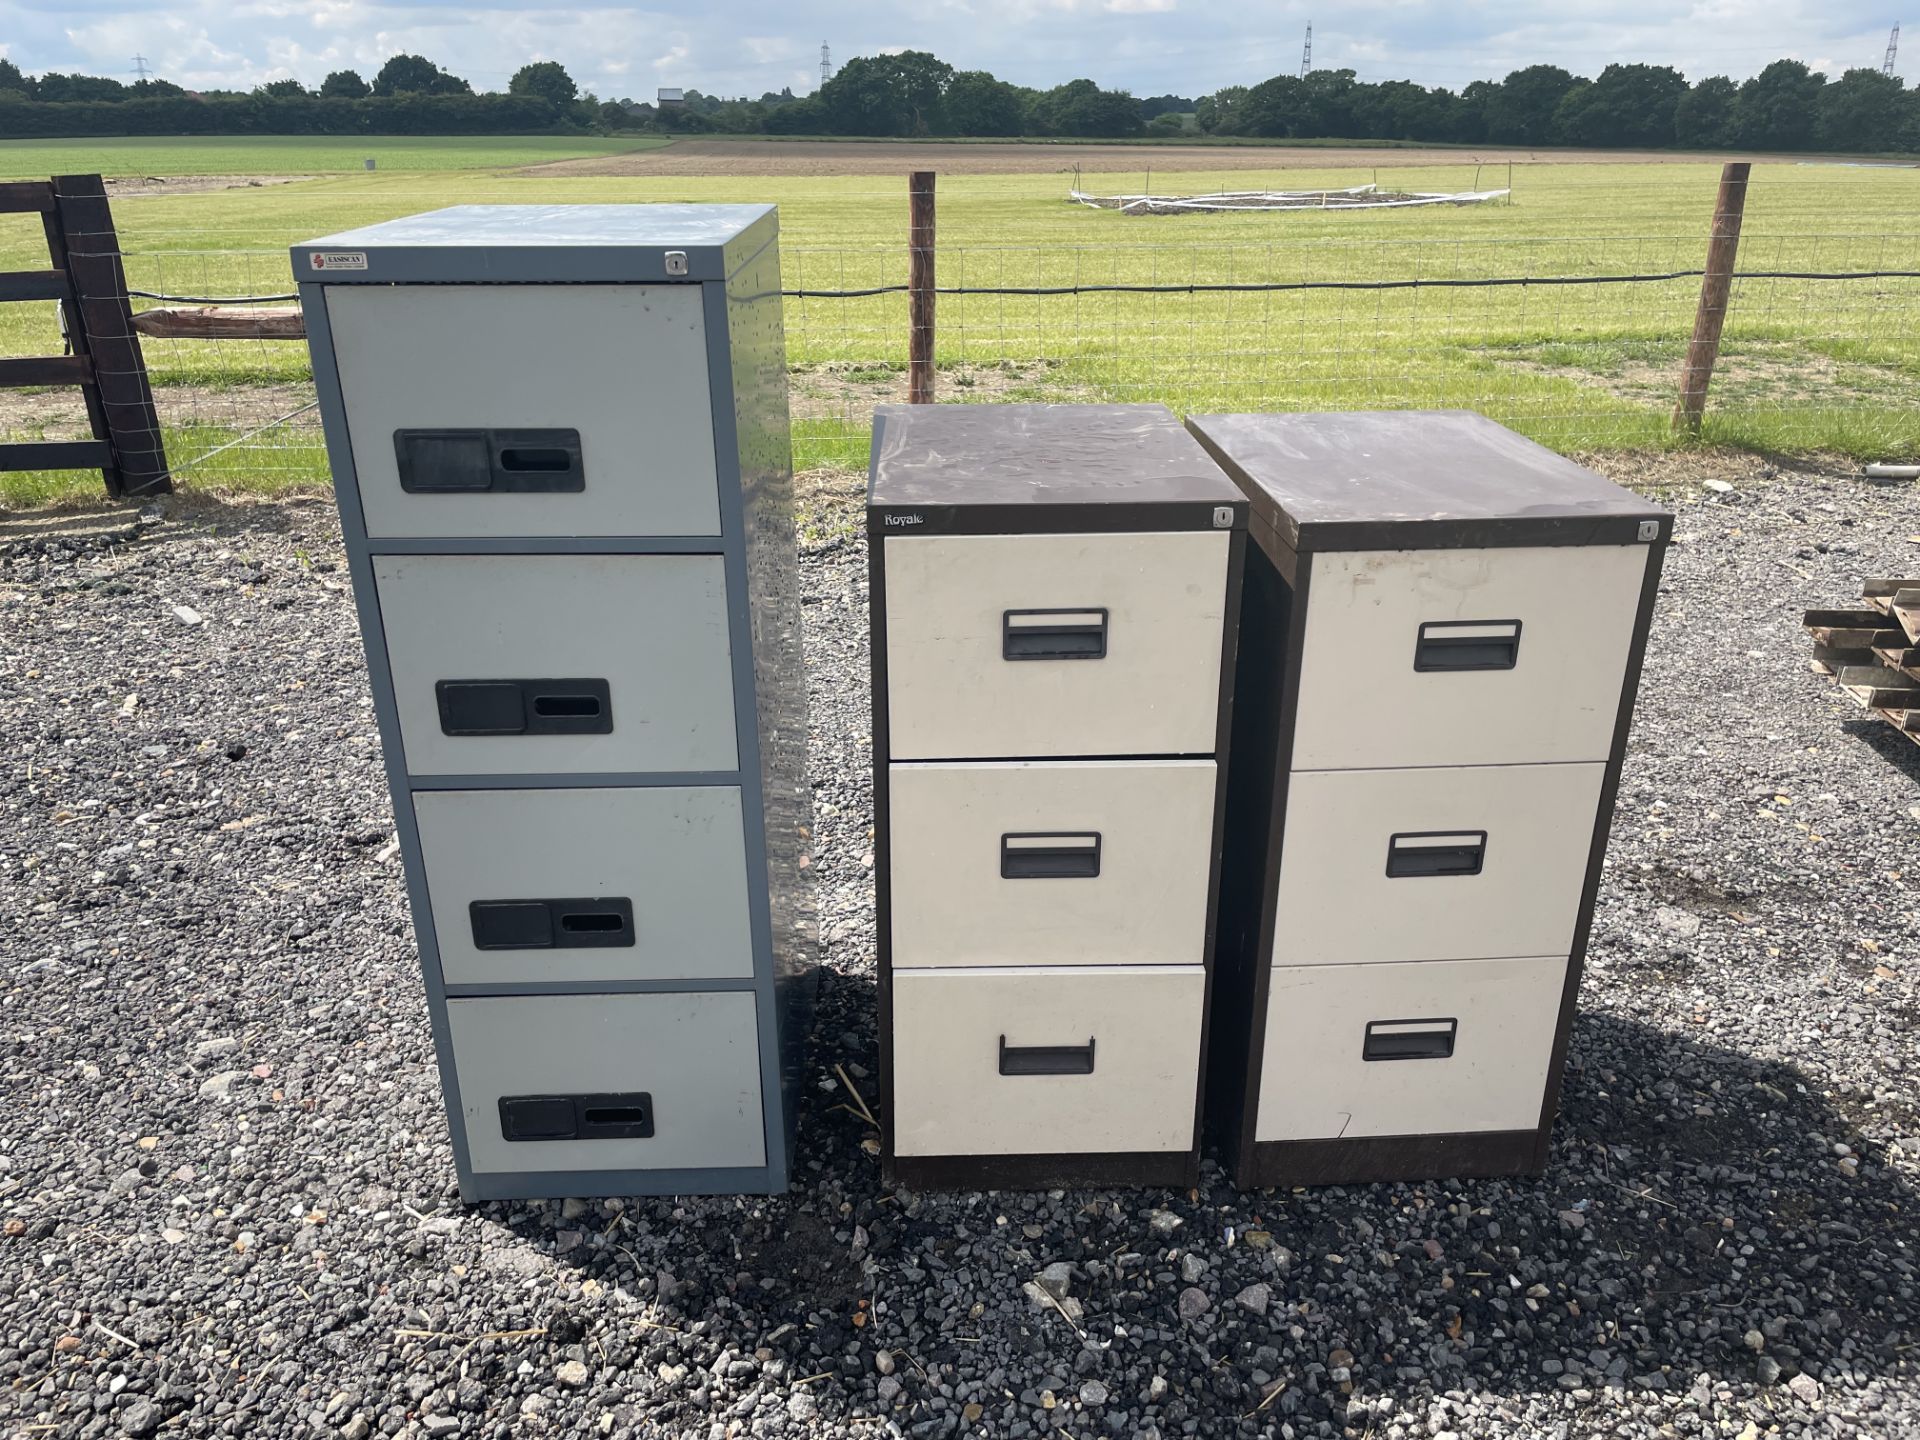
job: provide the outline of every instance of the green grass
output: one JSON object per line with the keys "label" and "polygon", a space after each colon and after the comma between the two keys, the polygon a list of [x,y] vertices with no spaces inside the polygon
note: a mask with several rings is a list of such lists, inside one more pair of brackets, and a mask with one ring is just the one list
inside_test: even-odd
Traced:
{"label": "green grass", "polygon": [[379,170],[426,172],[507,168],[585,156],[619,154],[668,144],[661,138],[610,139],[568,136],[492,137],[393,137],[265,136],[261,137],[143,137],[0,141],[0,179],[35,179],[57,174],[97,173],[118,178],[236,175],[251,176],[363,173],[365,159],[374,158]]}
{"label": "green grass", "polygon": [[1147,135],[1121,140],[1100,137],[960,136],[922,137],[906,143],[895,137],[854,137],[819,134],[751,134],[713,133],[697,135],[698,140],[737,143],[828,143],[857,146],[866,144],[891,146],[907,143],[929,146],[1024,146],[1042,144],[1052,147],[1157,147],[1172,146],[1288,150],[1330,149],[1471,151],[1477,147],[1455,142],[1384,139],[1280,138],[1237,135],[1212,135],[1196,130],[1169,135]]}
{"label": "green grass", "polygon": [[[1668,418],[1700,283],[1686,278],[1639,285],[1029,297],[943,295],[938,308],[942,398],[1159,400],[1181,410],[1462,406],[1482,411],[1563,450],[1673,444]],[[1699,267],[1720,168],[1714,163],[1589,164],[1569,155],[1513,168],[1513,204],[1406,211],[1133,217],[1066,204],[1072,157],[1063,153],[1060,174],[940,177],[939,280],[968,287],[1336,281],[1652,273]],[[780,205],[787,288],[854,288],[906,278],[906,188],[899,177],[611,177],[525,173],[493,152],[445,146],[472,169],[335,175],[276,187],[116,200],[115,211],[135,288],[194,295],[266,294],[288,288],[287,246],[359,225],[450,204],[769,200]],[[1715,443],[1777,451],[1823,450],[1889,459],[1920,454],[1920,280],[1748,282],[1736,289],[1705,433]],[[1916,269],[1920,171],[1756,164],[1739,263],[1746,270]],[[904,296],[788,301],[785,332],[795,375],[796,457],[804,464],[860,462],[872,403],[902,394],[907,328]],[[177,424],[220,418],[219,392],[304,380],[307,357],[299,344],[149,342],[147,353],[165,419]],[[1506,165],[1279,170],[1250,152],[1244,170],[1151,174],[1155,191],[1350,185],[1429,190],[1505,185]],[[0,354],[32,354],[58,344],[47,305],[0,306]],[[0,220],[0,270],[45,265],[36,225]],[[1135,171],[1080,176],[1089,191],[1140,190],[1152,151]]]}

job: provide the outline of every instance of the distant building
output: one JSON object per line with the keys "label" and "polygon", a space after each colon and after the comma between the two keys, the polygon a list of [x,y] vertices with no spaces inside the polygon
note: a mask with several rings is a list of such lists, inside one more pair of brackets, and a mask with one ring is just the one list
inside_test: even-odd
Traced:
{"label": "distant building", "polygon": [[657,91],[657,105],[663,109],[683,106],[685,102],[684,90],[680,88],[662,88]]}

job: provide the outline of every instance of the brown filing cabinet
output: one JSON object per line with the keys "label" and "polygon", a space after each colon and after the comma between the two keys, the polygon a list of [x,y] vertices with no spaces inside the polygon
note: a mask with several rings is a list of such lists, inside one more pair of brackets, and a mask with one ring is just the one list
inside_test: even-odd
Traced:
{"label": "brown filing cabinet", "polygon": [[876,416],[869,506],[884,1166],[895,1182],[930,1188],[1038,1187],[1072,1183],[1188,1185],[1197,1177],[1201,1088],[1224,793],[1223,782],[1246,501],[1166,409],[1156,406],[972,406],[883,407]]}
{"label": "brown filing cabinet", "polygon": [[1538,1172],[1543,1167],[1624,747],[1671,515],[1485,418],[1463,412],[1194,416],[1188,426],[1251,501],[1212,1037],[1212,1124],[1238,1183],[1259,1186]]}

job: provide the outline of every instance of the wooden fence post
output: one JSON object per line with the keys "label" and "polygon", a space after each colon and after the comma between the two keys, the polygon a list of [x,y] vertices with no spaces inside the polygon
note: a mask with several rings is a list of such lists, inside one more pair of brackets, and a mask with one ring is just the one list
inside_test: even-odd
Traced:
{"label": "wooden fence post", "polygon": [[89,408],[98,404],[114,464],[105,470],[109,495],[119,498],[167,493],[171,487],[160,427],[132,313],[116,232],[101,175],[53,176],[54,210],[48,227],[50,238],[56,222],[66,246],[64,258],[80,325],[70,339],[76,353],[91,356],[94,383]]}
{"label": "wooden fence post", "polygon": [[935,172],[916,171],[910,175],[910,257],[909,300],[910,304],[909,401],[912,405],[934,403],[935,348]]}
{"label": "wooden fence post", "polygon": [[1695,434],[1699,430],[1720,345],[1736,263],[1750,169],[1749,162],[1729,162],[1724,165],[1712,223],[1711,236],[1693,332],[1681,377],[1680,398],[1673,417],[1673,428]]}

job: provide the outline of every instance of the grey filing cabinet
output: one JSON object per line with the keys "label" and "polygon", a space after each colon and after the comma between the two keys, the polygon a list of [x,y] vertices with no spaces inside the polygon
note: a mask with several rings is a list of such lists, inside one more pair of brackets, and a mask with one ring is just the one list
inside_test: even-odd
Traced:
{"label": "grey filing cabinet", "polygon": [[1239,580],[1247,503],[1167,410],[1157,406],[883,406],[875,416],[869,509],[884,1170],[895,1182],[929,1188],[1018,1188],[1074,1183],[1187,1185],[1197,1178],[1201,1092]]}
{"label": "grey filing cabinet", "polygon": [[1244,602],[1214,1033],[1213,1126],[1243,1187],[1535,1172],[1542,1170],[1670,514],[1481,416],[1460,412],[1193,416],[1188,425],[1253,502]]}
{"label": "grey filing cabinet", "polygon": [[468,1199],[602,1194],[782,1191],[792,1166],[792,1092],[818,967],[806,868],[811,834],[776,215],[769,205],[461,206],[308,242],[293,251],[412,905],[462,1194]]}

